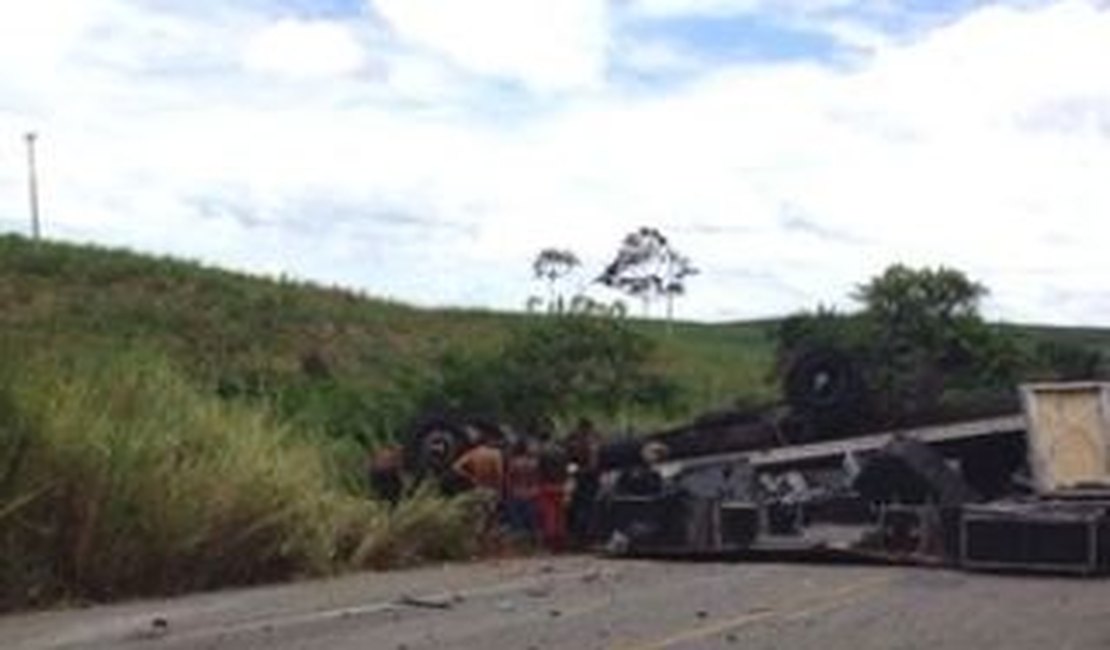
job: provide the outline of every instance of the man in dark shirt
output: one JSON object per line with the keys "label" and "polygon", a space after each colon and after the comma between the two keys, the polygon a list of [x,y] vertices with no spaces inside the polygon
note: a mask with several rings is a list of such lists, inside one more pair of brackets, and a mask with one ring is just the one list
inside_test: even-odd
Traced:
{"label": "man in dark shirt", "polygon": [[368,461],[368,475],[371,491],[378,498],[388,503],[391,507],[395,507],[403,495],[402,460],[401,448],[393,444],[387,444],[380,447],[373,452]]}
{"label": "man in dark shirt", "polygon": [[568,515],[568,528],[572,541],[579,546],[590,542],[594,520],[595,504],[600,483],[600,453],[601,439],[592,422],[586,418],[582,418],[572,432],[567,436],[566,445],[569,460],[575,468],[573,490]]}

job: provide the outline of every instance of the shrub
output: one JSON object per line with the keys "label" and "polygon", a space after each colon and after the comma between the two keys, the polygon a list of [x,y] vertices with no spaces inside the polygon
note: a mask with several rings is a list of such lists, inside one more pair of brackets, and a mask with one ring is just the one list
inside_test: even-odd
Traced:
{"label": "shrub", "polygon": [[561,314],[535,320],[512,334],[500,351],[485,354],[458,353],[446,355],[440,363],[440,381],[431,385],[424,402],[426,411],[481,415],[523,426],[539,420],[569,419],[585,413],[615,416],[634,408],[641,411],[672,412],[682,397],[677,384],[651,367],[656,342],[617,319],[587,315]]}
{"label": "shrub", "polygon": [[427,560],[457,560],[470,558],[480,551],[478,529],[482,514],[481,506],[473,492],[446,499],[435,494],[425,486],[410,498],[401,502],[396,509],[391,511],[382,506],[373,508],[371,523],[350,557],[352,565],[358,568],[380,568],[412,565]]}

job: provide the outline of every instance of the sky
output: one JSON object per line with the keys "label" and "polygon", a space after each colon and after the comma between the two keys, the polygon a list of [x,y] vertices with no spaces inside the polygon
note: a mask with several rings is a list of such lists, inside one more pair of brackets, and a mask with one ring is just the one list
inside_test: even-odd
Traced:
{"label": "sky", "polygon": [[644,226],[659,228],[700,270],[675,308],[680,318],[716,321],[774,316],[823,305],[845,306],[854,287],[893,263],[956,267],[992,289],[984,310],[992,320],[1107,326],[1110,310],[1110,2],[1095,0],[985,2],[956,0],[38,0],[0,3],[0,232],[28,232],[25,132],[37,131],[44,236],[176,256],[223,267],[344,287],[418,305],[523,309],[529,295],[544,293],[531,276],[531,261],[543,247],[571,248],[584,262],[575,284],[604,301],[618,297],[588,283],[614,255],[624,234]]}

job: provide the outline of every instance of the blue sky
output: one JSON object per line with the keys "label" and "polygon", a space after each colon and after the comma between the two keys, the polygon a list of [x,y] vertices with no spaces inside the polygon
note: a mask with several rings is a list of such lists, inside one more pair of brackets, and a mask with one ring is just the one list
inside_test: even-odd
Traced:
{"label": "blue sky", "polygon": [[762,317],[844,300],[854,285],[893,262],[956,265],[994,289],[987,307],[993,317],[1029,321],[1106,324],[1110,293],[1099,280],[1110,272],[1101,244],[1110,233],[1110,74],[1110,7],[1097,0],[958,1],[736,0],[41,0],[0,5],[0,231],[26,231],[23,132],[39,131],[44,217],[48,236],[176,255],[258,273],[291,275],[424,305],[463,305],[518,309],[539,289],[529,278],[530,260],[545,245],[573,248],[587,264],[577,283],[601,299],[613,298],[585,281],[610,258],[624,233],[646,224],[661,228],[702,269],[678,309],[683,317],[710,320]]}
{"label": "blue sky", "polygon": [[790,25],[755,14],[719,17],[695,15],[643,21],[630,27],[628,38],[657,40],[697,58],[707,64],[726,65],[741,61],[825,60],[846,55],[852,50],[828,34],[803,26]]}

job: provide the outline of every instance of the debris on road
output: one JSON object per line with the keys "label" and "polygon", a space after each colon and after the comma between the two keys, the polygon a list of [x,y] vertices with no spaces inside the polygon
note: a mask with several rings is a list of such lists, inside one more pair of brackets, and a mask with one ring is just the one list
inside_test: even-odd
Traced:
{"label": "debris on road", "polygon": [[450,609],[458,602],[454,596],[450,594],[419,595],[419,596],[406,594],[399,597],[396,602],[401,605],[420,608],[437,609],[445,610]]}
{"label": "debris on road", "polygon": [[170,628],[168,619],[162,616],[155,616],[144,624],[139,626],[131,635],[133,638],[141,640],[152,640],[162,638],[169,634]]}

